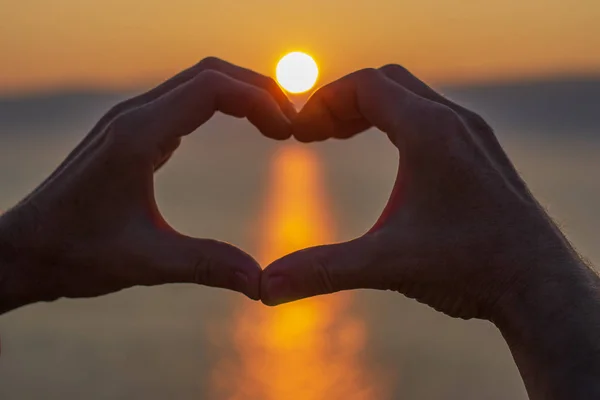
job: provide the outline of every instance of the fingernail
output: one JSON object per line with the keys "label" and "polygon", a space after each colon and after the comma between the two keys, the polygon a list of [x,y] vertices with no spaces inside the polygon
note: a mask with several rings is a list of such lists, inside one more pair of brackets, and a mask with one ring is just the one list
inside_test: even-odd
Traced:
{"label": "fingernail", "polygon": [[290,297],[291,288],[289,280],[285,277],[281,276],[276,276],[270,278],[267,285],[267,294],[268,298],[271,302],[278,303],[288,301],[289,295]]}

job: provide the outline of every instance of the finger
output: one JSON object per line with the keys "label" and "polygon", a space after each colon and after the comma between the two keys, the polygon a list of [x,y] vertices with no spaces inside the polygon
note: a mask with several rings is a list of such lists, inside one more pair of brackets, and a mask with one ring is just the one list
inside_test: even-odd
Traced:
{"label": "finger", "polygon": [[373,126],[385,132],[393,130],[400,124],[409,125],[412,120],[405,115],[415,113],[414,106],[418,101],[418,97],[413,93],[408,91],[388,78],[380,71],[373,69],[365,69],[348,75],[317,90],[300,112],[294,121],[293,133],[298,140],[305,141],[321,140],[336,137],[347,137]]}
{"label": "finger", "polygon": [[264,304],[275,305],[314,296],[352,289],[378,287],[377,281],[379,278],[375,276],[371,267],[374,262],[374,255],[373,242],[365,236],[349,242],[310,248],[290,254],[270,264],[263,272],[261,280],[261,299]]}
{"label": "finger", "polygon": [[232,78],[263,89],[272,95],[286,116],[291,119],[297,114],[296,110],[294,106],[287,96],[273,78],[263,75],[251,70],[233,64],[215,57],[207,57],[191,67],[170,78],[156,87],[140,95],[126,101],[116,106],[112,109],[103,117],[99,125],[103,125],[102,120],[111,120],[120,114],[154,101],[169,92],[197,77],[201,73],[205,71],[217,71],[229,76]]}
{"label": "finger", "polygon": [[389,78],[403,87],[421,97],[445,106],[456,112],[468,124],[475,129],[482,141],[488,144],[492,144],[497,147],[500,147],[492,129],[483,118],[476,113],[450,100],[420,80],[404,67],[394,64],[388,64],[379,69]]}
{"label": "finger", "polygon": [[[252,85],[242,82],[216,71],[205,71],[193,79],[152,102],[123,115],[115,121],[115,130],[134,136],[136,141],[155,141],[159,143],[176,143],[176,139],[192,132],[209,119],[217,111],[236,117],[245,117],[267,137],[278,139],[287,139],[291,134],[290,123],[271,95],[264,90]],[[164,154],[168,154],[172,149],[163,149]]]}
{"label": "finger", "polygon": [[[448,99],[420,80],[405,68],[399,65],[389,64],[379,68],[386,76],[413,93],[428,100],[441,104],[456,112],[467,125],[473,128],[471,137],[482,146],[480,147],[490,158],[496,160],[501,165],[512,165],[512,163],[504,151],[493,130],[481,116],[474,112]],[[522,185],[520,179],[513,182],[517,187]]]}
{"label": "finger", "polygon": [[273,78],[261,74],[214,57],[212,57],[204,61],[208,68],[225,74],[235,79],[260,88],[268,92],[274,98],[281,109],[288,119],[293,119],[297,114],[296,108],[282,89]]}
{"label": "finger", "polygon": [[281,110],[288,119],[294,118],[297,112],[294,106],[287,96],[273,78],[263,75],[251,70],[233,64],[215,57],[209,57],[204,59],[194,66],[182,72],[146,93],[126,102],[121,107],[121,112],[145,105],[154,101],[173,90],[187,83],[205,71],[217,71],[234,79],[262,89],[271,95],[279,106]]}
{"label": "finger", "polygon": [[301,142],[309,142],[323,140],[330,138],[345,138],[350,137],[372,126],[371,122],[363,116],[359,107],[355,104],[356,100],[356,76],[369,74],[367,72],[359,71],[344,77],[339,80],[321,87],[312,95],[294,120],[293,131],[294,137]]}
{"label": "finger", "polygon": [[322,89],[324,92],[317,92],[307,103],[299,114],[293,121],[293,127],[294,137],[301,142],[307,142],[320,141],[332,138],[345,139],[353,136],[371,127],[373,125],[361,115],[349,116],[345,118],[340,118],[331,112],[330,105],[333,101],[326,101],[324,97],[329,94],[324,91],[328,89]]}
{"label": "finger", "polygon": [[[202,72],[208,70],[219,71],[233,78],[264,89],[274,97],[283,112],[289,119],[293,119],[297,113],[294,106],[285,93],[273,79],[248,69],[235,65],[214,57],[207,57],[196,64],[146,92],[118,104],[106,113],[94,127],[90,133],[77,145],[59,166],[46,180],[40,187],[50,180],[63,168],[67,165],[103,131],[105,130],[106,126],[118,116],[133,109],[140,107],[155,100],[174,89],[188,82]],[[168,159],[168,156],[157,165],[158,170]]]}
{"label": "finger", "polygon": [[443,149],[453,137],[452,132],[463,127],[462,122],[456,112],[444,105],[419,96],[389,78],[381,70],[365,69],[346,76],[321,88],[310,98],[305,107],[293,122],[293,135],[300,141],[322,140],[334,137],[347,137],[369,127],[375,127],[388,134],[393,143],[400,149],[414,154],[417,146],[421,150],[418,154],[427,154],[428,149]]}
{"label": "finger", "polygon": [[409,99],[405,99],[408,95],[405,90],[388,79],[380,72],[374,69],[364,69],[348,75],[319,89],[309,100],[297,117],[294,126],[294,136],[304,141],[322,140],[327,138],[340,137],[349,137],[373,126],[385,131],[390,130],[393,124],[396,112],[395,107],[402,107]]}
{"label": "finger", "polygon": [[146,249],[150,254],[149,266],[153,274],[161,277],[157,284],[170,283],[191,283],[227,289],[242,293],[254,300],[259,300],[259,295],[261,268],[251,256],[239,249],[229,244],[209,239],[196,239],[173,232],[168,232]]}
{"label": "finger", "polygon": [[432,101],[442,104],[459,112],[470,112],[470,111],[455,103],[445,97],[420,80],[404,67],[396,64],[389,64],[378,69],[389,78],[417,95]]}

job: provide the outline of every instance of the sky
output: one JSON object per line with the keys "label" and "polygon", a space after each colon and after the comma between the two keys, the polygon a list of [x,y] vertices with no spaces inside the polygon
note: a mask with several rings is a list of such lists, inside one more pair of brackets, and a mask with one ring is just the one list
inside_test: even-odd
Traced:
{"label": "sky", "polygon": [[0,93],[46,90],[56,88],[131,88],[158,83],[206,56],[216,56],[273,76],[277,59],[290,50],[303,50],[313,55],[321,69],[321,84],[362,67],[375,67],[390,63],[402,64],[424,80],[435,83],[508,80],[571,75],[600,75],[600,0],[457,0],[306,0],[302,1],[266,0],[209,1],[197,0],[0,0]]}

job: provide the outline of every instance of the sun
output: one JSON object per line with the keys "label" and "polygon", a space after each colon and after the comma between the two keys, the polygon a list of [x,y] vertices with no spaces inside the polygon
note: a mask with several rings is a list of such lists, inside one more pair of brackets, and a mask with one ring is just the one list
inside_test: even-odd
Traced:
{"label": "sun", "polygon": [[280,85],[286,90],[291,93],[301,93],[310,90],[316,82],[319,73],[317,65],[313,58],[307,54],[302,52],[291,52],[282,57],[278,63],[276,69],[276,78]]}

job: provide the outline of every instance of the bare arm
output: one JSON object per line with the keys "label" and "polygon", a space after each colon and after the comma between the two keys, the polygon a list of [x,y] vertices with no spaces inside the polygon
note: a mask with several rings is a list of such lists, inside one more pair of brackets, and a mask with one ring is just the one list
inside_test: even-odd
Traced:
{"label": "bare arm", "polygon": [[275,261],[263,271],[261,294],[263,302],[270,305],[335,291],[362,288],[398,291],[452,317],[486,319],[495,323],[506,338],[532,400],[600,398],[600,295],[597,277],[580,259],[527,188],[500,145],[490,127],[476,114],[444,98],[400,66],[388,65],[377,70],[369,69],[356,72],[317,90],[294,122],[294,136],[301,141],[351,137],[373,126],[384,132],[399,152],[399,170],[392,194],[382,215],[369,232],[348,242],[302,250]]}
{"label": "bare arm", "polygon": [[529,285],[520,285],[506,295],[493,320],[506,340],[522,376],[531,399],[600,399],[600,280],[594,271],[590,269],[577,256],[560,260],[540,258],[539,262],[545,263],[548,269],[561,271],[550,276],[540,277],[538,281]]}
{"label": "bare arm", "polygon": [[272,79],[215,58],[207,58],[146,93],[121,103],[108,112],[49,178],[17,205],[0,217],[0,314],[37,301],[50,301],[63,297],[75,298],[100,296],[138,285],[150,286],[171,283],[195,283],[238,291],[255,300],[259,298],[260,267],[252,257],[231,245],[213,240],[188,237],[173,229],[162,216],[155,201],[153,173],[169,159],[183,138],[208,120],[218,111],[240,118],[245,117],[267,137],[283,140],[291,135],[289,118],[294,112],[293,106]]}

